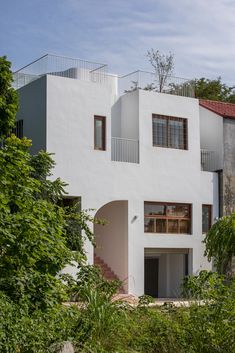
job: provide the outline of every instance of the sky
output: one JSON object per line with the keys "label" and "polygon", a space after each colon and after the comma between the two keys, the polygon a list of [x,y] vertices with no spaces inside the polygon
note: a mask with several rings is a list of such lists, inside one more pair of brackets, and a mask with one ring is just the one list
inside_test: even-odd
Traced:
{"label": "sky", "polygon": [[109,72],[121,75],[140,69],[151,71],[151,67],[146,56],[147,50],[152,48],[166,55],[173,52],[175,65],[174,75],[187,78],[197,78],[204,77],[212,79],[222,76],[222,81],[230,85],[235,84],[235,0],[6,0],[0,0],[0,55],[6,55],[12,63],[13,70],[18,69],[44,54],[49,53],[94,61],[108,64]]}

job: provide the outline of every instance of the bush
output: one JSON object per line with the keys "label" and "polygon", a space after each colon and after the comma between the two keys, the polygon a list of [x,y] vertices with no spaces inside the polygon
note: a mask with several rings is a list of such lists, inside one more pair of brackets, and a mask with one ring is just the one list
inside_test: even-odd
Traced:
{"label": "bush", "polygon": [[57,305],[45,311],[37,310],[30,314],[28,303],[24,302],[17,304],[13,302],[2,293],[0,293],[0,353],[50,353],[49,347],[56,343],[62,342],[68,339],[73,340],[75,330],[77,330],[78,325],[81,315],[77,307],[72,307],[68,308],[61,305]]}

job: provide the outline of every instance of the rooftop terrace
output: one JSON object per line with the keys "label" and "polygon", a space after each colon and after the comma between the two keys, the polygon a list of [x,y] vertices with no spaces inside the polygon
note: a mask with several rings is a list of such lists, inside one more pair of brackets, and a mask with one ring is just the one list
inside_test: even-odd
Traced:
{"label": "rooftop terrace", "polygon": [[127,92],[133,91],[137,89],[141,89],[164,93],[189,97],[194,97],[194,81],[177,77],[170,76],[158,78],[155,73],[138,70],[123,76],[112,75],[108,73],[108,66],[105,64],[93,62],[61,56],[47,54],[25,66],[14,73],[14,88],[18,89],[39,78],[45,75],[53,75],[67,78],[83,80],[103,85],[108,85],[112,79],[117,78],[118,84],[118,94],[120,95]]}

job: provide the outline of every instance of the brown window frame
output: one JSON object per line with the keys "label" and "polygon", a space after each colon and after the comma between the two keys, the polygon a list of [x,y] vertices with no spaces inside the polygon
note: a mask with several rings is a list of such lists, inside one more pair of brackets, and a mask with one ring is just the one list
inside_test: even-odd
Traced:
{"label": "brown window frame", "polygon": [[[210,229],[212,226],[212,205],[208,204],[202,204],[202,234],[206,234]],[[209,209],[209,226],[207,231],[203,231],[203,207],[205,207]]]}
{"label": "brown window frame", "polygon": [[[153,147],[158,147],[167,148],[184,150],[188,150],[188,119],[179,117],[163,115],[159,114],[152,114],[152,135]],[[183,123],[183,148],[175,147],[170,145],[170,140],[169,135],[170,137],[169,126],[169,121],[182,121]],[[167,140],[165,145],[161,144],[158,144],[154,143],[153,127],[153,123],[154,119],[162,119],[166,120],[167,124],[167,131],[166,138]]]}
{"label": "brown window frame", "polygon": [[[101,116],[95,115],[94,118],[94,149],[96,150],[105,151],[106,149],[106,118],[105,116]],[[96,145],[96,121],[101,121],[102,123],[102,146],[101,148],[97,146]]]}
{"label": "brown window frame", "polygon": [[[152,219],[154,222],[154,231],[146,231],[145,228],[145,223],[144,226],[144,232],[147,233],[168,234],[192,234],[192,204],[188,203],[182,203],[164,202],[160,202],[144,201],[144,206],[148,204],[151,205],[159,205],[164,206],[167,210],[167,206],[188,206],[189,214],[189,216],[187,217],[171,216],[167,215],[167,211],[165,215],[153,215],[145,214],[144,212],[144,220],[147,219]],[[157,219],[166,220],[166,231],[164,232],[157,232],[156,229],[156,221]],[[173,233],[168,231],[168,221],[171,220],[177,220],[178,222],[177,228],[178,232],[177,233]],[[187,221],[189,221],[189,231],[186,233],[181,233],[180,230],[180,220]]]}

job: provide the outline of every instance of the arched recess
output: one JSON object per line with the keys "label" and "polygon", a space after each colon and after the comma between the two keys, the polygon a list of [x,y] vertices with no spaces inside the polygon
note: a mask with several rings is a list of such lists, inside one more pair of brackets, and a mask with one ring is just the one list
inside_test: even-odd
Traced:
{"label": "arched recess", "polygon": [[123,287],[125,292],[128,292],[128,221],[128,201],[113,201],[106,204],[99,209],[94,217],[107,221],[106,225],[94,224],[94,231],[96,246],[94,250],[94,263],[96,263],[98,257],[106,265],[107,265],[112,272],[119,279],[123,282]]}

